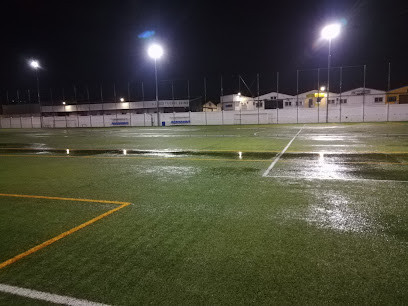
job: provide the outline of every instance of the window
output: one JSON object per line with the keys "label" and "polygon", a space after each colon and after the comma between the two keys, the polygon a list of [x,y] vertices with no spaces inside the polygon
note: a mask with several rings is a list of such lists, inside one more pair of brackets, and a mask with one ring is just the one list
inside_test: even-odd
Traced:
{"label": "window", "polygon": [[276,100],[277,97],[276,96],[272,96],[271,99],[272,100]]}
{"label": "window", "polygon": [[328,104],[335,104],[335,100],[333,99],[329,99],[328,102]]}
{"label": "window", "polygon": [[397,101],[397,97],[395,96],[391,96],[389,97],[388,98],[388,102],[396,102]]}
{"label": "window", "polygon": [[303,105],[303,102],[296,102],[296,106],[300,106]]}
{"label": "window", "polygon": [[347,99],[341,99],[340,102],[342,104],[346,104],[347,103]]}
{"label": "window", "polygon": [[383,97],[375,97],[375,103],[379,103],[383,102]]}
{"label": "window", "polygon": [[292,104],[292,102],[288,101],[286,101],[285,104],[285,106],[291,106]]}

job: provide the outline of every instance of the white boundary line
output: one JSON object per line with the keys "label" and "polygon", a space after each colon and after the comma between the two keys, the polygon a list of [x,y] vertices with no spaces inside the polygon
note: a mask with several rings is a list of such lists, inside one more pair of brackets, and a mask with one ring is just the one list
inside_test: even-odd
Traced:
{"label": "white boundary line", "polygon": [[404,183],[408,183],[408,181],[396,180],[385,180],[369,179],[349,178],[343,178],[315,177],[307,177],[287,176],[268,176],[268,178],[285,178],[303,180],[331,180],[336,181],[334,180],[341,181],[360,181],[365,182],[363,181],[370,182],[389,182]]}
{"label": "white boundary line", "polygon": [[306,124],[305,124],[292,139],[288,144],[283,150],[283,151],[278,154],[273,161],[266,171],[263,173],[262,177],[267,177],[269,173],[273,168],[277,162],[278,162],[280,158],[286,151],[295,139],[300,133],[302,131]]}
{"label": "white boundary line", "polygon": [[8,285],[4,284],[0,284],[0,292],[2,292],[20,296],[33,299],[45,301],[58,304],[74,306],[107,306],[107,304],[103,304],[74,298],[71,297],[54,294],[23,288]]}

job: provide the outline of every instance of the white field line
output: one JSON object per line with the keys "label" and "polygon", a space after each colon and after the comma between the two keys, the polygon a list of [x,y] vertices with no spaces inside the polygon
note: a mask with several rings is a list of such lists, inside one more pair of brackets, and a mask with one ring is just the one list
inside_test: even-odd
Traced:
{"label": "white field line", "polygon": [[304,124],[303,126],[283,150],[283,151],[278,154],[273,161],[266,171],[264,172],[262,176],[264,177],[268,176],[269,172],[272,170],[275,165],[279,160],[281,157],[286,151],[295,139],[301,132],[305,126]]}
{"label": "white field line", "polygon": [[4,284],[0,284],[0,292],[2,292],[20,296],[37,300],[45,301],[57,304],[75,306],[107,306],[107,304],[103,304],[74,298],[71,297],[58,295],[34,290],[17,287]]}
{"label": "white field line", "polygon": [[408,181],[396,180],[387,180],[369,179],[349,178],[340,178],[320,177],[307,177],[289,176],[268,176],[268,178],[285,178],[303,180],[319,180],[348,181],[375,182],[384,182],[403,183],[408,183]]}

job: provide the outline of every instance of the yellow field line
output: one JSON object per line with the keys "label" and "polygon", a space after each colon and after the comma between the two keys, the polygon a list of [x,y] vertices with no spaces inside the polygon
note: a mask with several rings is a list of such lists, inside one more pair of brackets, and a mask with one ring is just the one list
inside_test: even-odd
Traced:
{"label": "yellow field line", "polygon": [[28,195],[6,194],[0,194],[0,196],[30,198],[51,199],[71,201],[88,202],[115,204],[120,205],[120,206],[106,212],[84,223],[58,235],[22,253],[17,255],[12,258],[0,263],[0,269],[12,264],[23,258],[36,252],[60,240],[65,237],[82,229],[89,225],[90,225],[101,219],[106,217],[123,208],[131,204],[132,203],[126,202],[113,201],[99,200],[86,199],[64,198],[58,197],[36,196]]}

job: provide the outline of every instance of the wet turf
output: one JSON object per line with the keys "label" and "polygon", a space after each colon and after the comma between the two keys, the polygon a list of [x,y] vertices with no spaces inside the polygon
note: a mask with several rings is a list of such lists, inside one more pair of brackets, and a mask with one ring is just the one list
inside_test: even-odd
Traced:
{"label": "wet turf", "polygon": [[[408,204],[408,184],[397,180],[408,181],[407,145],[408,123],[381,124],[307,125],[266,178],[261,176],[278,152],[282,150],[303,125],[244,127],[188,127],[163,130],[164,137],[160,137],[158,129],[114,129],[22,131],[1,131],[0,175],[1,192],[130,201],[132,205],[0,271],[0,282],[95,301],[119,305],[145,304],[404,304],[408,299]],[[77,210],[71,205],[64,214],[64,204],[49,208],[50,203],[36,201],[35,205],[43,205],[38,218],[27,201],[17,202],[21,209],[10,211],[16,202],[2,199],[0,207],[10,218],[0,233],[0,240],[6,241],[9,232],[22,242],[29,236],[18,228],[29,226],[25,230],[34,237],[53,233],[52,228],[79,223],[91,213],[88,204]],[[0,301],[11,301],[10,296],[0,294]],[[10,150],[14,141],[17,147],[31,150]],[[287,178],[273,178],[278,175],[292,176]],[[70,158],[66,157],[66,148],[70,149]],[[140,134],[154,134],[151,139]],[[357,179],[351,182],[336,178]],[[12,252],[12,244],[8,244],[8,252]]]}

